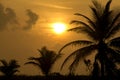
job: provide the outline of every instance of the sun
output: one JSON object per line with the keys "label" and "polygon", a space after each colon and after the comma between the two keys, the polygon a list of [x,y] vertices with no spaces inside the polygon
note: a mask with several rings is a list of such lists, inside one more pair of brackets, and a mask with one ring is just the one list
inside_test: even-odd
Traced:
{"label": "sun", "polygon": [[60,22],[55,22],[57,23],[54,23],[53,22],[52,27],[55,33],[59,34],[63,33],[66,29],[66,25],[65,24]]}

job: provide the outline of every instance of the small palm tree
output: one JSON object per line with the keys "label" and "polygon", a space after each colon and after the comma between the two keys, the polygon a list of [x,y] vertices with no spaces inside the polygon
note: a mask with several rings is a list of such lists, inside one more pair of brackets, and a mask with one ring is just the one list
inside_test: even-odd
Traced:
{"label": "small palm tree", "polygon": [[15,74],[15,73],[19,71],[18,69],[20,66],[20,64],[19,66],[16,60],[10,60],[10,62],[8,62],[5,60],[0,60],[0,61],[2,64],[0,67],[0,71],[6,76],[11,76]]}
{"label": "small palm tree", "polygon": [[41,48],[41,50],[37,50],[40,52],[40,57],[31,57],[27,59],[31,61],[28,62],[24,64],[32,64],[36,66],[41,69],[42,73],[47,76],[49,74],[52,67],[55,62],[61,55],[57,55],[54,51],[49,50],[45,47]]}
{"label": "small palm tree", "polygon": [[[85,45],[81,48],[80,48],[73,52],[67,57],[63,63],[61,69],[64,66],[67,61],[69,61],[70,58],[75,55],[75,59],[74,60],[71,64],[69,68],[71,69],[69,70],[74,70],[76,66],[80,60],[85,58],[86,56],[90,55],[97,50],[97,52],[95,56],[94,65],[92,66],[96,66],[93,73],[99,71],[101,78],[105,77],[104,76],[109,74],[108,72],[108,68],[109,66],[109,71],[111,71],[111,73],[114,73],[114,68],[117,68],[114,66],[108,64],[115,64],[115,62],[119,62],[120,60],[120,36],[114,37],[116,33],[120,30],[120,20],[119,22],[120,16],[120,12],[119,12],[116,14],[112,13],[115,11],[111,10],[110,9],[110,5],[112,1],[113,0],[108,0],[107,4],[104,6],[103,6],[96,1],[98,0],[93,0],[93,6],[90,6],[90,7],[92,11],[92,15],[93,19],[91,19],[84,15],[79,13],[74,14],[76,15],[84,18],[89,22],[84,22],[80,20],[73,20],[71,23],[77,24],[77,27],[67,30],[69,31],[73,31],[78,33],[82,33],[82,32],[88,35],[89,40],[77,40],[69,43],[65,45],[60,49],[59,53],[66,47],[70,45]],[[96,71],[97,67],[99,69],[100,67],[100,70]]]}

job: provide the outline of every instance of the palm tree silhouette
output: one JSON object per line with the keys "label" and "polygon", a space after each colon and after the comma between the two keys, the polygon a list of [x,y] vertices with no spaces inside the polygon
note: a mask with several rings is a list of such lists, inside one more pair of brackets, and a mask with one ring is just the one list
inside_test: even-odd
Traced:
{"label": "palm tree silhouette", "polygon": [[[59,51],[59,53],[66,47],[72,45],[84,45],[83,47],[78,49],[73,52],[66,58],[61,67],[61,69],[62,69],[66,62],[73,56],[75,56],[75,58],[73,62],[71,64],[69,68],[70,70],[74,70],[80,60],[85,58],[86,56],[90,55],[95,51],[97,50],[97,52],[95,56],[94,64],[96,67],[94,68],[100,68],[100,74],[101,78],[105,78],[103,77],[108,74],[107,71],[108,65],[110,68],[108,69],[112,71],[113,72],[114,72],[113,68],[117,68],[114,66],[108,64],[115,64],[115,62],[119,62],[120,60],[120,36],[114,37],[116,33],[120,30],[120,20],[119,22],[120,16],[120,12],[114,14],[114,11],[112,10],[110,10],[110,5],[112,1],[113,0],[109,0],[105,6],[103,6],[96,1],[98,0],[94,0],[93,2],[93,6],[90,6],[90,8],[92,11],[92,16],[93,18],[91,19],[84,15],[79,13],[74,14],[76,15],[85,18],[87,21],[87,23],[82,21],[83,20],[74,20],[70,23],[73,24],[77,24],[77,27],[67,30],[69,31],[73,31],[79,33],[84,33],[89,36],[89,40],[77,40],[69,43],[63,46]],[[92,69],[95,70],[97,69]],[[98,71],[93,71],[96,72]]]}
{"label": "palm tree silhouette", "polygon": [[2,64],[0,67],[0,71],[6,76],[8,76],[6,77],[13,76],[16,72],[20,71],[17,69],[21,66],[19,65],[18,64],[16,60],[10,60],[10,62],[8,62],[5,60],[0,60],[0,61]]}
{"label": "palm tree silhouette", "polygon": [[49,50],[45,47],[42,47],[41,50],[37,50],[40,52],[40,57],[32,57],[28,58],[30,61],[24,64],[32,64],[36,66],[41,69],[42,73],[47,76],[48,76],[52,67],[55,62],[61,55],[57,54],[53,51]]}

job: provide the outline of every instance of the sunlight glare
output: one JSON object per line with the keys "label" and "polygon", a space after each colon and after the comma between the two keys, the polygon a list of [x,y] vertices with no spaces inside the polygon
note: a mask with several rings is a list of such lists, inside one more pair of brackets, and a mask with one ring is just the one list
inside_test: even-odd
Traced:
{"label": "sunlight glare", "polygon": [[56,22],[58,23],[53,23],[52,26],[55,33],[59,34],[63,33],[66,29],[66,25],[63,23],[62,23]]}

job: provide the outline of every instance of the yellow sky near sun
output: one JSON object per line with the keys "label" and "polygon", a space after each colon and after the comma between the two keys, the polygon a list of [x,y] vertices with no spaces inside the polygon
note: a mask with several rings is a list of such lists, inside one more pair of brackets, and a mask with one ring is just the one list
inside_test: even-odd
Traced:
{"label": "yellow sky near sun", "polygon": [[54,32],[58,34],[61,34],[66,31],[67,27],[68,26],[64,23],[60,22],[55,22],[51,24],[51,26]]}

